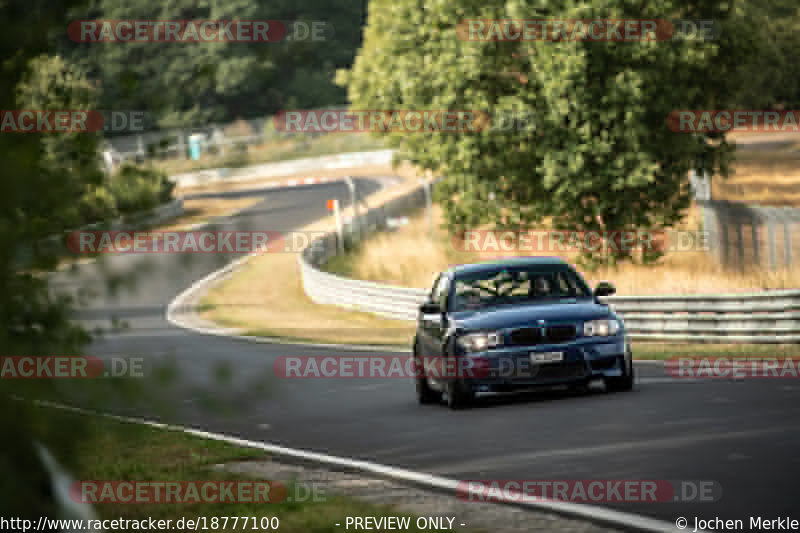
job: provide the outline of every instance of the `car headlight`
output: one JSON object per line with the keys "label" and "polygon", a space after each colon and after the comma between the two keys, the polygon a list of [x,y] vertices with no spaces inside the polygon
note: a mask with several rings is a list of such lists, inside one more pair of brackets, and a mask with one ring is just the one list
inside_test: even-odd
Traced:
{"label": "car headlight", "polygon": [[502,344],[502,335],[498,332],[481,332],[479,333],[473,333],[461,336],[457,340],[458,344],[467,352],[478,352],[487,350],[487,349],[496,347]]}
{"label": "car headlight", "polygon": [[612,336],[617,334],[621,328],[620,322],[615,319],[604,319],[600,320],[595,320],[584,322],[584,336]]}

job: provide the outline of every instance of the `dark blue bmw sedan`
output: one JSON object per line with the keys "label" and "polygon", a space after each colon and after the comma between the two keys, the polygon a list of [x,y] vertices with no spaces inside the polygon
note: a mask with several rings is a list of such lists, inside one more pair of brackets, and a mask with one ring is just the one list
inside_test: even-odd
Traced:
{"label": "dark blue bmw sedan", "polygon": [[505,261],[457,266],[441,273],[435,282],[427,302],[420,307],[417,330],[413,344],[417,400],[421,403],[438,403],[444,393],[449,407],[458,408],[469,404],[477,392],[499,392],[559,385],[585,387],[592,379],[603,379],[608,390],[623,391],[632,389],[634,378],[630,344],[626,338],[623,321],[599,298],[616,292],[611,284],[602,281],[593,291],[569,264],[557,258],[516,258]]}

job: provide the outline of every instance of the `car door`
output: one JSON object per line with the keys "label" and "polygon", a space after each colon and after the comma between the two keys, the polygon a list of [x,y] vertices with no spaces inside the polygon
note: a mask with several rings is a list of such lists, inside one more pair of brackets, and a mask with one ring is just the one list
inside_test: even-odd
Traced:
{"label": "car door", "polygon": [[[441,344],[445,326],[444,322],[446,313],[426,313],[420,312],[419,319],[419,325],[418,346],[420,350],[420,354],[427,360],[441,356]],[[442,312],[446,309],[445,307],[450,284],[450,279],[448,275],[444,273],[437,278],[429,296],[429,301],[435,302],[442,306]]]}

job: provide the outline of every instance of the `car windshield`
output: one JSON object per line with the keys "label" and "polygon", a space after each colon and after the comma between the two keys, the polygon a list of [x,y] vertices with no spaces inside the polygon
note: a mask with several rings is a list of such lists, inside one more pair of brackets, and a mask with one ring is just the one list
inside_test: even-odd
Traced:
{"label": "car windshield", "polygon": [[452,311],[472,310],[496,306],[521,303],[551,303],[555,300],[586,298],[591,297],[591,291],[577,273],[566,267],[553,267],[539,268],[507,268],[467,274],[457,277],[454,281],[454,291],[450,307]]}

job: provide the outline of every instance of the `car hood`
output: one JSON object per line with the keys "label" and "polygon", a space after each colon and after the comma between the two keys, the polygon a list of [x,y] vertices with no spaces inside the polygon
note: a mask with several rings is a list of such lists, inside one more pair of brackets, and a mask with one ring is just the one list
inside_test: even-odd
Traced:
{"label": "car hood", "polygon": [[574,300],[570,301],[550,304],[537,304],[500,306],[486,309],[456,312],[451,315],[459,327],[469,330],[491,330],[507,328],[512,328],[535,324],[537,320],[544,320],[548,322],[559,322],[582,321],[605,318],[614,315],[609,307],[590,300]]}

